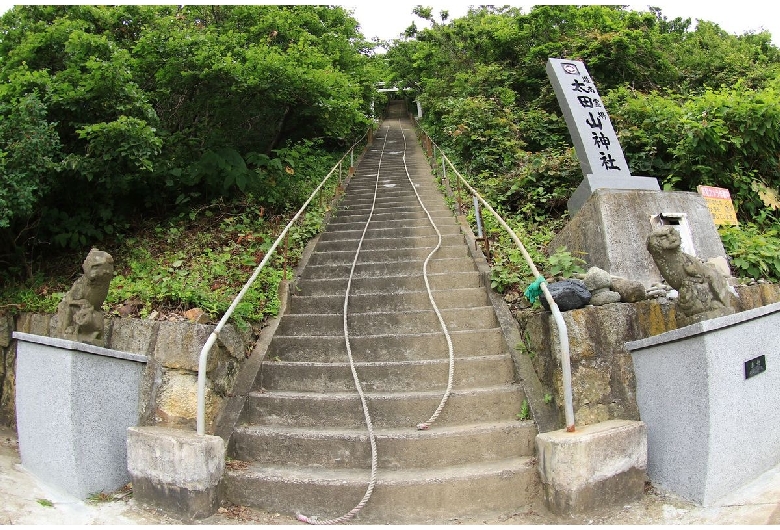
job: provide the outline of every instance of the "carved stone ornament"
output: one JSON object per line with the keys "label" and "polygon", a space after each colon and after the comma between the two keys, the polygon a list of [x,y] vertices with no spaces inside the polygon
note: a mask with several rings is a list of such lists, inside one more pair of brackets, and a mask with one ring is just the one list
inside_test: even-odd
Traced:
{"label": "carved stone ornament", "polygon": [[101,307],[108,293],[109,286],[114,273],[113,259],[111,255],[97,249],[92,249],[87,256],[82,266],[84,274],[78,278],[58,306],[58,335],[65,339],[101,346],[104,345],[103,331],[104,327],[104,320]]}
{"label": "carved stone ornament", "polygon": [[679,292],[678,308],[682,315],[681,324],[686,325],[734,313],[737,300],[723,275],[714,267],[680,250],[681,240],[679,233],[673,226],[667,226],[654,230],[647,238],[647,248],[662,276],[670,286]]}

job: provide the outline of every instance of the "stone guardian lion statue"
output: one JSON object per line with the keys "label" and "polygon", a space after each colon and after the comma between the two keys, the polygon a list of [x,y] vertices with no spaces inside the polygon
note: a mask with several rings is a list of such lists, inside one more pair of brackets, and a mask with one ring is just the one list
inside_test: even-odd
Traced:
{"label": "stone guardian lion statue", "polygon": [[737,300],[725,278],[717,269],[698,258],[681,251],[681,239],[678,231],[672,226],[666,226],[653,231],[647,238],[647,248],[662,276],[670,286],[679,292],[678,308],[682,314],[681,325],[687,325],[735,312]]}
{"label": "stone guardian lion statue", "polygon": [[65,339],[101,346],[104,345],[103,329],[105,324],[101,307],[105,300],[114,271],[113,259],[111,255],[97,249],[92,249],[87,256],[82,266],[84,274],[78,278],[71,288],[58,305],[58,335]]}

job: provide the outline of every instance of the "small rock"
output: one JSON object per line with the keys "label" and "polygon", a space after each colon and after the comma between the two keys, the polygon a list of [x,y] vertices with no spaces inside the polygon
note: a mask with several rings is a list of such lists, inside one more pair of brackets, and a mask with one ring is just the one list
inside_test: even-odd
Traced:
{"label": "small rock", "polygon": [[621,295],[617,292],[606,289],[592,295],[590,303],[595,306],[599,306],[604,305],[611,303],[616,303],[621,301]]}
{"label": "small rock", "polygon": [[134,313],[136,308],[132,305],[128,304],[124,304],[118,308],[117,312],[119,313],[120,317],[128,317]]}
{"label": "small rock", "polygon": [[[566,311],[583,307],[589,303],[591,299],[591,293],[587,290],[582,282],[578,280],[563,280],[565,281],[556,282],[548,285],[548,289],[553,299],[558,306],[560,311]],[[540,299],[542,305],[546,310],[550,309],[545,297],[543,295]]]}
{"label": "small rock", "polygon": [[157,311],[153,311],[149,314],[148,319],[151,320],[155,320],[158,318],[159,314]]}
{"label": "small rock", "polygon": [[600,289],[609,288],[611,284],[611,278],[609,273],[597,267],[591,267],[588,271],[584,279],[585,286],[589,291],[594,292]]}
{"label": "small rock", "polygon": [[193,308],[184,312],[184,315],[189,321],[201,324],[207,323],[209,319],[208,315],[200,308]]}
{"label": "small rock", "polygon": [[612,289],[620,294],[620,297],[623,302],[630,303],[634,303],[646,299],[647,295],[644,286],[641,282],[626,279],[617,277],[612,277]]}

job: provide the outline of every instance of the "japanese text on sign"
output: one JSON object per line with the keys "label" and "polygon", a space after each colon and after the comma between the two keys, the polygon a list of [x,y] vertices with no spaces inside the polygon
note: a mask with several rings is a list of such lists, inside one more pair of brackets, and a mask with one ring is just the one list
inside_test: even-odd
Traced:
{"label": "japanese text on sign", "polygon": [[699,193],[705,200],[714,222],[717,225],[737,225],[738,223],[735,210],[728,189],[708,186],[698,186],[697,189]]}
{"label": "japanese text on sign", "polygon": [[615,132],[593,81],[582,62],[550,58],[548,62],[547,70],[568,125],[584,173],[621,176],[631,176]]}

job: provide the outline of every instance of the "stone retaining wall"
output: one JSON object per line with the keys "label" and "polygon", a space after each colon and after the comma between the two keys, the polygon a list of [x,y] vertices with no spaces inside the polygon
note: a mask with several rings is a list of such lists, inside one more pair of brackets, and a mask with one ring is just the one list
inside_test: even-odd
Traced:
{"label": "stone retaining wall", "polygon": [[[635,381],[631,357],[624,347],[625,342],[642,339],[678,328],[675,303],[664,298],[631,304],[621,303],[587,307],[563,313],[569,331],[575,417],[578,425],[592,424],[612,419],[639,420],[635,394]],[[144,375],[141,402],[140,424],[195,428],[198,354],[214,326],[180,322],[163,322],[134,319],[109,319],[106,347],[147,355],[150,361]],[[554,323],[548,312],[528,310],[514,312],[524,338],[517,350],[532,357],[534,368],[559,410],[561,426],[563,419],[561,374]],[[212,423],[226,403],[241,365],[253,346],[253,337],[226,325],[210,356],[207,390],[207,430],[212,433]],[[53,336],[56,326],[56,315],[24,314],[17,317],[0,316],[0,424],[15,427],[14,387],[15,343],[10,337],[13,331]],[[780,284],[760,284],[738,287],[742,311],[780,301]]]}
{"label": "stone retaining wall", "polygon": [[[139,412],[139,424],[195,428],[197,404],[197,370],[200,351],[215,326],[183,322],[171,322],[124,318],[111,318],[106,320],[106,348],[146,355],[149,360],[143,376]],[[224,327],[209,356],[206,398],[206,414],[207,430],[211,431],[213,422],[220,412],[230,394],[240,367],[251,351],[255,341],[251,331],[241,332],[229,325]],[[16,317],[0,316],[0,424],[15,427],[15,390],[14,371],[16,355],[16,342],[10,338],[14,331],[46,336],[56,336],[57,315],[25,313]]]}
{"label": "stone retaining wall", "polygon": [[[591,306],[562,313],[569,332],[574,414],[577,425],[589,425],[613,419],[640,420],[635,395],[636,383],[631,355],[624,347],[624,343],[657,335],[678,328],[676,306],[675,302],[662,298],[630,304],[617,303],[600,306]],[[535,371],[559,410],[560,426],[564,425],[562,380],[555,324],[549,312],[535,310],[515,311],[523,339],[517,348],[523,354],[531,356]],[[780,284],[758,284],[736,287],[740,297],[740,312],[780,301]]]}

